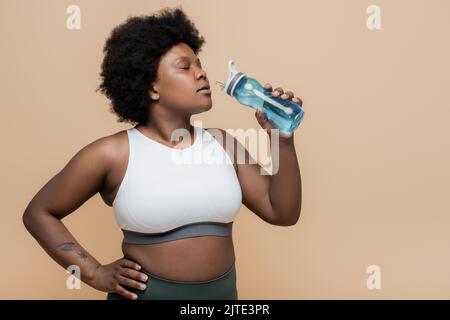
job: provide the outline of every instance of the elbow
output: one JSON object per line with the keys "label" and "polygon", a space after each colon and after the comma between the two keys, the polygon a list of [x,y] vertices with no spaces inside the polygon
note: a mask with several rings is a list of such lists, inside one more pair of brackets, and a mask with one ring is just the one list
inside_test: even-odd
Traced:
{"label": "elbow", "polygon": [[285,221],[278,225],[281,226],[292,226],[296,225],[299,219],[299,215],[296,219],[292,220]]}
{"label": "elbow", "polygon": [[293,226],[297,224],[299,220],[300,216],[300,211],[298,211],[298,213],[294,215],[290,215],[294,218],[286,219],[278,219],[271,224],[273,224],[279,226]]}
{"label": "elbow", "polygon": [[33,217],[32,219],[32,213],[28,211],[25,211],[22,216],[22,222],[25,227],[28,231],[31,229]]}
{"label": "elbow", "polygon": [[34,227],[38,221],[38,218],[41,216],[39,212],[38,211],[30,210],[25,210],[25,211],[22,216],[22,222],[26,229],[31,233]]}
{"label": "elbow", "polygon": [[29,222],[29,213],[28,213],[25,211],[22,215],[22,222],[25,227],[28,228]]}
{"label": "elbow", "polygon": [[288,212],[284,212],[284,214],[275,214],[276,218],[277,217],[275,225],[282,226],[291,226],[295,225],[299,222],[302,206],[301,200]]}
{"label": "elbow", "polygon": [[288,226],[291,226],[296,225],[299,221],[301,213],[301,202],[300,202],[295,212],[296,213],[292,215],[293,217],[294,218],[290,221],[289,222]]}
{"label": "elbow", "polygon": [[299,214],[295,219],[289,222],[288,223],[286,226],[293,226],[297,224],[299,220]]}

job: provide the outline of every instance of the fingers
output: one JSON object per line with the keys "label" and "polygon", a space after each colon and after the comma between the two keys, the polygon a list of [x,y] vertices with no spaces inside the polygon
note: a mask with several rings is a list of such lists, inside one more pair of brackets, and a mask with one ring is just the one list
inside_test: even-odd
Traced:
{"label": "fingers", "polygon": [[267,83],[267,84],[264,85],[264,88],[269,91],[275,96],[280,96],[285,99],[291,99],[294,97],[294,93],[292,91],[288,91],[284,92],[284,90],[280,87],[278,87],[272,91],[272,89],[271,85]]}
{"label": "fingers", "polygon": [[148,280],[148,276],[144,273],[128,268],[121,268],[119,272],[120,274],[120,275],[133,279],[139,280],[143,282],[145,282]]}
{"label": "fingers", "polygon": [[118,281],[120,285],[122,285],[126,286],[130,288],[133,288],[141,290],[145,290],[147,286],[145,284],[132,279],[121,275],[120,274],[117,278]]}
{"label": "fingers", "polygon": [[[128,290],[123,287],[134,288],[140,290],[144,290],[147,288],[147,284],[148,276],[144,273],[137,271],[141,269],[141,266],[133,261],[124,258],[120,260],[119,264],[119,268],[117,268],[117,272],[114,277],[118,283],[115,287],[115,292],[121,295],[130,299],[136,299],[138,298],[137,294]],[[136,281],[138,280],[143,282]]]}
{"label": "fingers", "polygon": [[[273,95],[278,96],[278,95],[282,95],[284,92],[282,88],[280,87],[277,88],[273,90],[271,85],[272,84],[266,83],[264,86],[264,87],[267,91],[271,92],[273,91]],[[292,95],[293,97],[293,94]]]}
{"label": "fingers", "polygon": [[303,102],[302,99],[298,98],[300,97],[296,97],[291,100],[296,103],[301,106],[302,106]]}
{"label": "fingers", "polygon": [[278,96],[283,94],[284,92],[284,90],[280,87],[278,87],[274,89],[273,94],[274,96]]}
{"label": "fingers", "polygon": [[135,300],[136,298],[137,300],[137,294],[131,292],[127,290],[120,285],[118,284],[115,288],[115,292],[127,298]]}
{"label": "fingers", "polygon": [[294,97],[294,93],[292,91],[288,91],[284,92],[284,90],[280,87],[275,88],[277,89],[272,89],[272,88],[271,84],[267,83],[264,86],[264,87],[267,91],[272,92],[272,95],[275,96],[281,96],[281,98],[288,100],[288,99],[292,99],[292,101],[301,106],[303,105],[303,103],[302,99],[298,97]]}
{"label": "fingers", "polygon": [[138,298],[137,294],[126,289],[124,287],[137,289],[144,291],[147,287],[147,285],[132,279],[131,277],[134,277],[143,281],[145,281],[148,279],[147,275],[138,272],[129,268],[122,268],[119,275],[117,273],[115,277],[118,283],[115,287],[115,292],[123,296],[133,300]]}
{"label": "fingers", "polygon": [[264,87],[267,91],[272,92],[272,86],[268,83],[267,82],[264,86]]}
{"label": "fingers", "polygon": [[281,96],[282,98],[287,99],[292,99],[294,97],[294,93],[291,91],[288,91],[284,92]]}
{"label": "fingers", "polygon": [[130,260],[126,259],[121,259],[119,265],[123,267],[126,267],[138,270],[142,269],[141,268],[141,266],[134,262]]}

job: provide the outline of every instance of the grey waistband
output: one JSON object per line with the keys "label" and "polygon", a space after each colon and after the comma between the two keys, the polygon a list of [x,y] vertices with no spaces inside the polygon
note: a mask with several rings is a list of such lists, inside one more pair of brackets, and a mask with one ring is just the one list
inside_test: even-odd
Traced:
{"label": "grey waistband", "polygon": [[199,222],[197,223],[187,224],[165,232],[157,233],[143,233],[122,229],[124,236],[123,242],[133,244],[147,244],[158,243],[193,237],[210,235],[215,236],[232,236],[232,226],[233,222],[226,223],[214,222]]}

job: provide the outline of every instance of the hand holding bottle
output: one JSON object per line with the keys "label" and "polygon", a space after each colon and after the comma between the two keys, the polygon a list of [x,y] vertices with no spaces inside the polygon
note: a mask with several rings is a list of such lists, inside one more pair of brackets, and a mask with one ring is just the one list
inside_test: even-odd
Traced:
{"label": "hand holding bottle", "polygon": [[[294,97],[294,93],[292,91],[288,91],[284,92],[284,91],[281,87],[277,87],[277,88],[273,90],[271,84],[268,83],[264,85],[264,89],[272,93],[273,96],[281,96],[281,98],[286,100],[290,100],[302,107],[303,101],[298,97]],[[255,113],[256,118],[261,127],[267,130],[270,136],[270,129],[277,129],[277,127],[272,121],[268,120],[264,113],[264,111],[260,106]],[[287,133],[280,131],[280,137],[284,139],[289,139],[293,138],[293,132]]]}
{"label": "hand holding bottle", "polygon": [[302,100],[295,97],[296,102],[292,99],[294,95],[291,91],[288,91],[285,96],[278,97],[284,94],[283,89],[278,88],[272,94],[272,87],[268,83],[265,88],[255,79],[246,75],[242,72],[237,71],[234,61],[230,60],[228,65],[229,67],[229,74],[228,81],[225,83],[216,80],[216,84],[230,96],[234,98],[241,104],[257,110],[261,107],[264,116],[258,119],[263,126],[269,128],[269,123],[276,129],[280,129],[280,136],[285,137],[292,137],[293,131],[297,129],[304,117],[304,111],[301,106]]}

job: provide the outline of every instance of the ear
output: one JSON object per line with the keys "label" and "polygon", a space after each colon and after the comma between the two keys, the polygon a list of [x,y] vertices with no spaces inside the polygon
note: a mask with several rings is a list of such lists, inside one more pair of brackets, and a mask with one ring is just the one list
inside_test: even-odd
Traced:
{"label": "ear", "polygon": [[149,96],[151,100],[155,101],[159,100],[159,94],[157,90],[153,87],[154,88],[150,88],[149,92]]}

